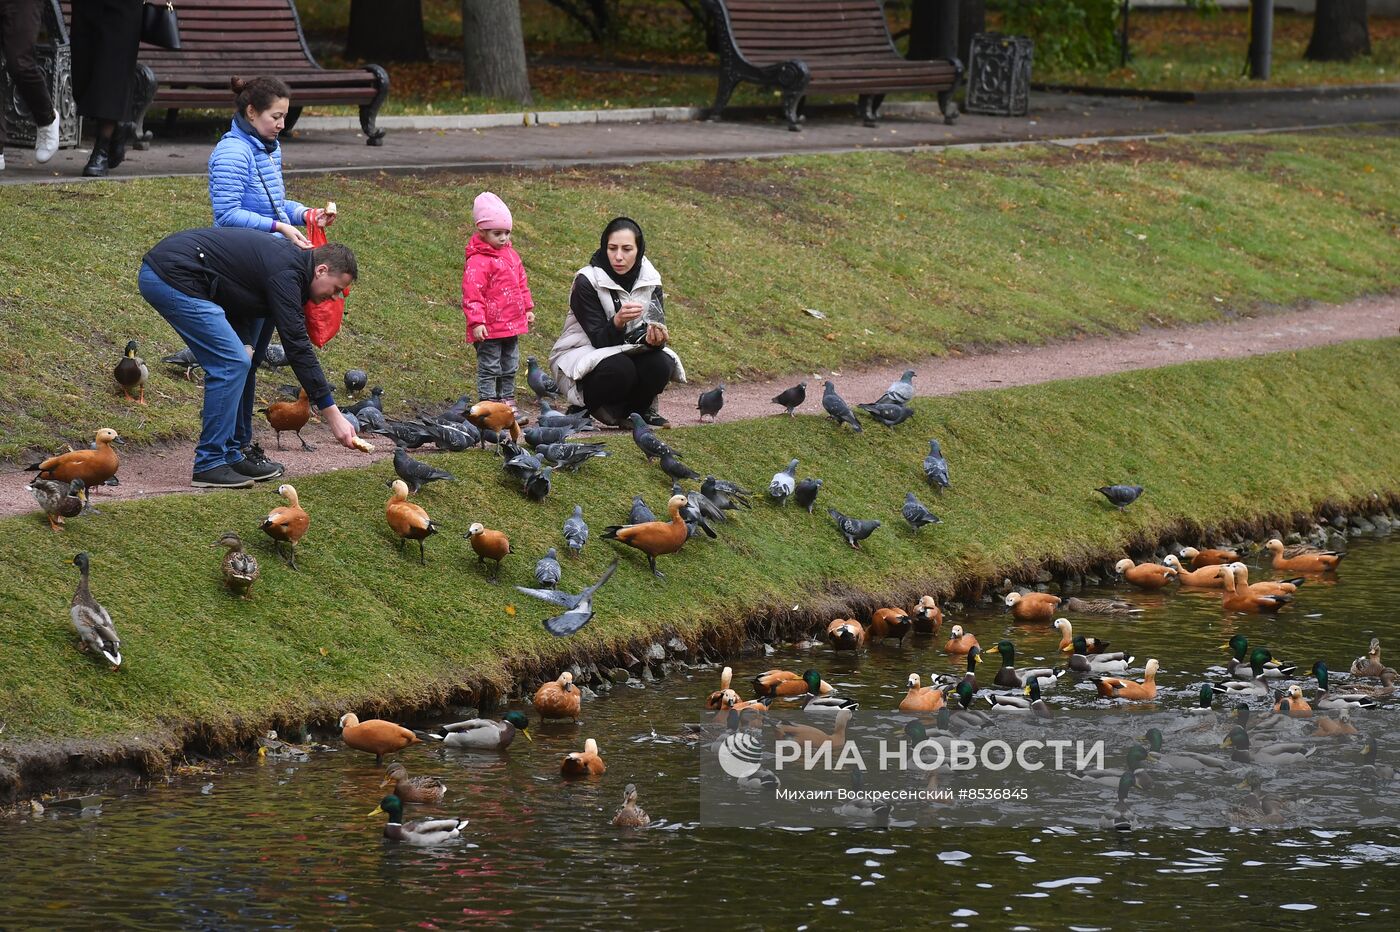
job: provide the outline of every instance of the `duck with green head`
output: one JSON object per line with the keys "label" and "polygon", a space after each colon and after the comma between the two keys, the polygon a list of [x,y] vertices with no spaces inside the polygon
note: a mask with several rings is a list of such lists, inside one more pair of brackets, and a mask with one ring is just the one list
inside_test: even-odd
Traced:
{"label": "duck with green head", "polygon": [[1389,782],[1395,779],[1395,770],[1391,765],[1378,762],[1378,745],[1377,740],[1373,735],[1367,738],[1363,753],[1363,765],[1361,769],[1362,774],[1369,779],[1384,782]]}
{"label": "duck with green head", "polygon": [[1330,693],[1328,689],[1328,668],[1323,660],[1319,660],[1314,663],[1311,671],[1318,681],[1319,694],[1313,704],[1320,709],[1353,709],[1374,708],[1379,704],[1371,696],[1361,692],[1354,692],[1339,694]]}
{"label": "duck with green head", "polygon": [[957,699],[957,706],[952,712],[952,717],[961,725],[966,726],[970,725],[978,727],[992,723],[993,719],[985,713],[970,707],[975,695],[974,684],[966,678],[955,687],[954,693]]}
{"label": "duck with green head", "polygon": [[402,802],[397,796],[391,794],[383,798],[377,808],[368,814],[372,816],[388,814],[389,819],[383,830],[384,837],[391,840],[418,846],[435,846],[460,837],[462,829],[469,825],[468,821],[454,818],[444,819],[421,819],[404,823]]}
{"label": "duck with green head", "polygon": [[1317,745],[1308,745],[1298,742],[1277,742],[1260,745],[1252,744],[1248,733],[1244,727],[1235,725],[1222,743],[1222,747],[1231,747],[1231,758],[1238,762],[1263,764],[1273,766],[1282,766],[1300,763],[1317,751]]}
{"label": "duck with green head", "polygon": [[1148,730],[1143,738],[1147,743],[1149,754],[1147,759],[1152,763],[1168,770],[1210,770],[1223,771],[1235,769],[1234,764],[1217,756],[1183,750],[1173,751],[1164,751],[1164,736],[1159,728],[1154,727]]}
{"label": "duck with green head", "polygon": [[428,737],[442,742],[449,747],[488,751],[504,751],[510,746],[517,734],[523,735],[528,741],[534,741],[528,730],[529,725],[527,717],[521,712],[513,710],[504,714],[501,720],[473,719],[444,725],[435,733],[427,733]]}
{"label": "duck with green head", "polygon": [[1000,654],[1002,664],[994,679],[996,685],[1009,688],[1024,688],[1030,680],[1037,680],[1042,688],[1049,688],[1064,672],[1062,668],[1034,668],[1019,673],[1015,668],[1015,647],[1013,642],[1008,639],[1003,639],[990,651]]}
{"label": "duck with green head", "polygon": [[802,678],[807,687],[806,701],[803,706],[804,712],[826,712],[835,713],[845,710],[854,710],[858,708],[858,704],[855,700],[832,695],[823,693],[822,688],[824,684],[820,672],[814,669],[805,670]]}
{"label": "duck with green head", "polygon": [[[1236,633],[1227,644],[1221,645],[1221,649],[1229,649],[1232,653],[1232,657],[1227,663],[1226,668],[1229,675],[1235,679],[1250,680],[1255,679],[1252,662],[1252,655],[1249,651],[1249,643],[1246,635]],[[1279,663],[1269,654],[1263,665],[1263,675],[1267,678],[1281,678],[1292,676],[1296,671],[1296,665]]]}
{"label": "duck with green head", "polygon": [[1033,713],[1036,717],[1047,718],[1052,717],[1052,711],[1042,699],[1038,678],[1029,678],[1020,693],[1006,694],[989,694],[988,699],[994,711],[1008,711]]}
{"label": "duck with green head", "polygon": [[1100,675],[1122,675],[1127,673],[1135,659],[1124,652],[1103,652],[1089,655],[1089,646],[1082,635],[1075,635],[1072,640],[1073,651],[1067,662],[1068,669],[1077,673]]}
{"label": "duck with green head", "polygon": [[1132,784],[1144,790],[1152,789],[1152,777],[1143,769],[1148,757],[1148,751],[1140,745],[1134,744],[1127,749],[1125,757],[1125,766],[1124,770],[1108,769],[1086,769],[1067,772],[1070,777],[1081,781],[1097,783],[1112,788],[1118,787],[1123,777],[1130,775]]}
{"label": "duck with green head", "polygon": [[[1249,671],[1253,674],[1248,678],[1236,678],[1213,684],[1213,689],[1220,694],[1270,696],[1271,692],[1268,682],[1267,665],[1273,659],[1270,650],[1258,646],[1249,653]],[[1239,676],[1238,670],[1234,675]]]}

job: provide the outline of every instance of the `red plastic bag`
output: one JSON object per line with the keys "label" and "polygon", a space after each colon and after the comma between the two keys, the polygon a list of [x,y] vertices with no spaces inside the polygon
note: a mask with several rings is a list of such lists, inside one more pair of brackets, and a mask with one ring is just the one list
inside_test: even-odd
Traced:
{"label": "red plastic bag", "polygon": [[[313,344],[318,348],[324,347],[338,332],[341,327],[345,311],[345,296],[319,301],[309,301],[303,306],[308,335]],[[307,233],[313,247],[324,245],[327,241],[326,230],[315,221],[321,210],[311,209],[306,212],[306,223]],[[348,296],[349,288],[346,288],[343,295]]]}

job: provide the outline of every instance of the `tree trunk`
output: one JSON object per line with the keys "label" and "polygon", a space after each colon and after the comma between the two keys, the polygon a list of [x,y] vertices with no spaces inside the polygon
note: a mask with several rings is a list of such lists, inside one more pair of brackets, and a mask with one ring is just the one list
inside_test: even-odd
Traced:
{"label": "tree trunk", "polygon": [[1367,19],[1367,0],[1316,0],[1313,32],[1304,57],[1313,61],[1348,61],[1360,55],[1370,55],[1371,51]]}
{"label": "tree trunk", "polygon": [[386,61],[427,61],[428,57],[423,21],[421,0],[351,0],[350,17],[345,57],[360,59],[376,63]]}
{"label": "tree trunk", "polygon": [[937,45],[937,8],[938,0],[913,0],[912,7],[907,58],[913,60],[932,60],[936,57],[935,52]]}
{"label": "tree trunk", "polygon": [[466,89],[467,93],[528,104],[532,102],[524,45],[519,0],[462,0],[463,42]]}
{"label": "tree trunk", "polygon": [[986,31],[986,0],[961,0],[959,11],[958,57],[966,68],[970,54],[970,45],[974,34]]}

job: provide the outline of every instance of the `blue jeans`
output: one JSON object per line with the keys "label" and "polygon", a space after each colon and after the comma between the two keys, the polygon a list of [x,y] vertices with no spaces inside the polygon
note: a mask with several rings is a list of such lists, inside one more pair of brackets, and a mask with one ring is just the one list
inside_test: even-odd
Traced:
{"label": "blue jeans", "polygon": [[205,372],[201,435],[195,452],[194,473],[243,460],[241,448],[251,437],[252,408],[255,385],[254,367],[245,349],[245,343],[253,342],[256,351],[265,350],[272,329],[261,319],[241,323],[238,329],[229,321],[223,308],[210,301],[189,296],[167,284],[144,262],[137,279],[141,295],[175,330],[193,352]]}
{"label": "blue jeans", "polygon": [[474,344],[477,352],[477,379],[479,400],[513,400],[515,393],[515,378],[518,367],[518,337],[481,340]]}

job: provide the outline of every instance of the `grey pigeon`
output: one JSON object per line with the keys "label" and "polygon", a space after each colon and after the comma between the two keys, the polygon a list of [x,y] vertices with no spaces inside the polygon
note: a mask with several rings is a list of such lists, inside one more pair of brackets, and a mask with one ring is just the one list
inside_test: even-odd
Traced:
{"label": "grey pigeon", "polygon": [[358,417],[355,414],[345,413],[342,415],[357,435],[363,431],[362,425]]}
{"label": "grey pigeon", "polygon": [[942,454],[939,442],[935,439],[930,439],[929,443],[930,451],[923,461],[923,471],[929,483],[940,491],[950,488],[948,465]]}
{"label": "grey pigeon", "polygon": [[185,368],[184,377],[188,380],[193,380],[193,370],[202,368],[192,349],[187,347],[175,353],[161,357],[161,362],[170,365]]}
{"label": "grey pigeon", "polygon": [[789,417],[794,416],[794,409],[800,406],[805,401],[806,395],[806,380],[797,385],[784,390],[770,401],[784,407]]}
{"label": "grey pigeon", "polygon": [[912,408],[905,405],[894,403],[877,403],[873,404],[858,404],[857,408],[864,412],[877,421],[887,427],[893,427],[913,417],[915,412]]}
{"label": "grey pigeon", "polygon": [[551,634],[561,637],[575,633],[595,617],[592,602],[594,593],[610,579],[617,567],[618,561],[614,560],[595,583],[575,595],[556,589],[534,589],[517,586],[517,590],[524,594],[555,604],[567,610],[563,613],[546,619],[543,624]]}
{"label": "grey pigeon", "polygon": [[917,531],[930,524],[941,523],[941,519],[930,511],[923,503],[919,501],[913,492],[907,492],[901,513],[912,529]]}
{"label": "grey pigeon", "polygon": [[862,427],[846,402],[837,392],[833,382],[827,380],[824,384],[824,391],[822,401],[823,408],[831,419],[840,424],[849,424],[855,432],[862,432]]}
{"label": "grey pigeon", "polygon": [[439,422],[445,420],[459,423],[464,422],[473,403],[472,397],[470,393],[463,394],[438,417]]}
{"label": "grey pigeon", "polygon": [[380,409],[373,407],[364,407],[354,413],[365,428],[372,431],[385,427],[387,422]]}
{"label": "grey pigeon", "polygon": [[649,462],[659,459],[667,453],[672,452],[668,446],[658,438],[653,430],[646,424],[641,414],[634,412],[629,415],[633,428],[632,432],[633,440]]}
{"label": "grey pigeon", "polygon": [[823,484],[823,480],[819,478],[806,478],[796,484],[793,494],[793,498],[799,506],[805,507],[808,513],[812,513],[816,498]]}
{"label": "grey pigeon", "polygon": [[697,405],[702,422],[705,416],[710,417],[711,422],[715,421],[724,404],[724,383],[720,382],[716,388],[705,392],[699,396]]}
{"label": "grey pigeon", "polygon": [[1112,485],[1095,489],[1102,494],[1121,511],[1128,505],[1134,502],[1144,491],[1143,487],[1135,485]]}
{"label": "grey pigeon", "polygon": [[700,515],[708,521],[724,522],[728,520],[721,509],[710,499],[698,490],[687,492],[679,489],[678,482],[672,494],[682,494],[686,495],[689,505]]}
{"label": "grey pigeon", "polygon": [[848,544],[855,549],[860,549],[859,542],[866,539],[877,529],[881,526],[881,522],[877,520],[863,520],[850,518],[831,507],[828,511],[829,516],[833,518],[839,531]]}
{"label": "grey pigeon", "polygon": [[560,581],[562,576],[562,570],[557,558],[557,551],[552,546],[541,559],[537,561],[534,571],[536,580],[541,586],[550,589],[554,589]]}
{"label": "grey pigeon", "polygon": [[634,497],[629,515],[628,524],[639,524],[651,522],[656,520],[656,516],[645,503],[641,495]]}
{"label": "grey pigeon", "polygon": [[536,456],[522,450],[517,446],[509,441],[503,441],[498,445],[498,450],[503,460],[503,471],[517,480],[523,483],[528,481],[530,477],[543,470],[546,465]]}
{"label": "grey pigeon", "polygon": [[702,483],[700,491],[721,510],[735,510],[739,507],[751,508],[750,497],[751,493],[736,484],[707,475]]}
{"label": "grey pigeon", "polygon": [[264,356],[262,362],[263,366],[270,369],[285,367],[289,365],[289,359],[283,346],[279,343],[269,343],[264,352]]}
{"label": "grey pigeon", "polygon": [[580,554],[589,537],[589,529],[583,517],[583,510],[581,505],[575,504],[572,515],[563,523],[563,536],[572,557]]}
{"label": "grey pigeon", "polygon": [[536,446],[535,451],[540,457],[555,467],[576,471],[582,464],[595,457],[605,457],[609,455],[603,443],[590,443],[586,444],[557,442]]}
{"label": "grey pigeon", "polygon": [[380,426],[372,428],[373,432],[390,437],[410,450],[415,449],[434,441],[434,437],[420,423],[385,419],[384,423]]}
{"label": "grey pigeon", "polygon": [[876,404],[896,404],[902,406],[908,406],[914,395],[912,380],[915,374],[913,370],[906,370],[900,379],[891,384],[884,394],[877,400]]}
{"label": "grey pigeon", "polygon": [[717,538],[717,534],[697,502],[691,499],[691,496],[680,487],[679,482],[673,482],[670,494],[686,497],[687,503],[679,512],[688,529],[688,538],[694,536],[699,529],[712,539]]}
{"label": "grey pigeon", "polygon": [[560,395],[560,390],[553,376],[541,368],[535,356],[527,356],[527,363],[528,368],[527,381],[529,386],[539,399],[543,399],[549,396],[556,396]]}
{"label": "grey pigeon", "polygon": [[541,446],[551,444],[564,442],[574,431],[568,427],[549,427],[533,426],[523,429],[523,436],[527,444],[533,449],[537,449]]}
{"label": "grey pigeon", "polygon": [[438,448],[452,452],[463,452],[480,443],[480,435],[478,430],[468,422],[455,422],[424,417],[417,422],[422,425],[424,431],[430,435]]}
{"label": "grey pigeon", "polygon": [[567,427],[574,431],[587,431],[597,429],[591,418],[585,413],[570,415],[554,410],[546,400],[540,399],[540,414],[537,421],[538,426],[545,427]]}
{"label": "grey pigeon", "polygon": [[522,490],[527,497],[536,502],[543,502],[549,494],[552,488],[552,479],[553,467],[545,466],[545,467],[526,476],[522,483]]}
{"label": "grey pigeon", "polygon": [[692,480],[700,478],[699,474],[682,462],[673,451],[668,450],[660,456],[659,467],[675,480],[685,479]]}
{"label": "grey pigeon", "polygon": [[369,407],[375,408],[382,413],[382,397],[384,390],[381,386],[375,386],[371,391],[370,396],[345,408],[344,410],[358,415],[364,408]]}
{"label": "grey pigeon", "polygon": [[451,481],[455,479],[452,474],[409,456],[403,445],[396,445],[393,460],[394,471],[408,486],[411,493],[417,493],[423,485],[429,482],[442,480]]}
{"label": "grey pigeon", "polygon": [[347,392],[354,394],[364,390],[367,384],[367,374],[364,370],[358,369],[349,369],[344,374],[344,382]]}
{"label": "grey pigeon", "polygon": [[799,459],[793,458],[785,469],[774,474],[768,489],[768,497],[785,506],[787,498],[793,494],[796,483],[795,474]]}

